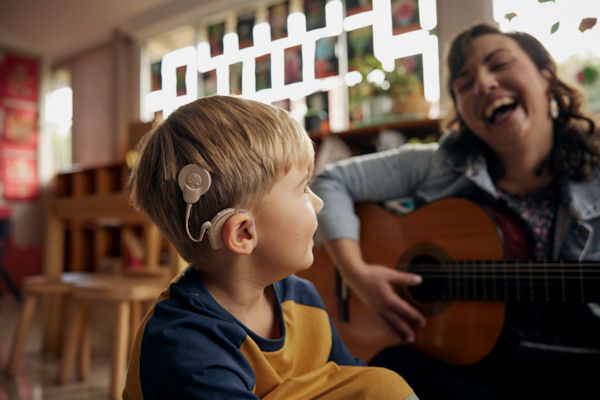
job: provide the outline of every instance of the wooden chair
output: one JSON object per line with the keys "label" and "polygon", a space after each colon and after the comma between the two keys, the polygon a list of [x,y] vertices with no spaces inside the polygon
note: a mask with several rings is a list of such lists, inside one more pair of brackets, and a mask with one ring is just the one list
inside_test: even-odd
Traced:
{"label": "wooden chair", "polygon": [[65,340],[58,381],[63,384],[70,380],[76,357],[78,359],[77,372],[78,379],[85,379],[89,376],[90,360],[90,352],[89,311],[92,302],[106,302],[111,303],[114,310],[114,330],[109,394],[111,399],[120,399],[125,379],[126,365],[128,356],[133,343],[138,326],[142,319],[142,304],[152,302],[168,285],[168,280],[162,277],[142,276],[129,277],[117,276],[113,279],[102,281],[83,281],[73,285],[72,296],[72,302],[75,310]]}
{"label": "wooden chair", "polygon": [[[29,333],[31,321],[34,315],[36,307],[42,295],[54,295],[59,304],[58,308],[62,310],[67,303],[73,288],[74,283],[98,279],[98,275],[90,273],[64,273],[56,278],[50,278],[44,275],[38,275],[26,277],[23,282],[22,291],[24,300],[13,337],[8,360],[5,370],[6,375],[13,377],[18,369],[22,355],[23,348],[27,337]],[[60,340],[60,329],[54,329],[53,334],[49,341],[57,344]],[[62,315],[58,320],[54,321],[57,327],[61,326]]]}

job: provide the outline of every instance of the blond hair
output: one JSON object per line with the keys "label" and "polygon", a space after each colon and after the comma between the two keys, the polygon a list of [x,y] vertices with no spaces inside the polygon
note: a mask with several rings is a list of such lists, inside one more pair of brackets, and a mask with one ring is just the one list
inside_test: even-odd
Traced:
{"label": "blond hair", "polygon": [[198,245],[187,236],[185,225],[185,204],[177,180],[177,175],[183,166],[193,163],[209,171],[212,181],[211,187],[192,208],[189,224],[191,235],[198,236],[202,222],[209,220],[219,211],[225,208],[252,208],[268,193],[277,180],[295,166],[312,172],[314,153],[312,142],[302,127],[285,110],[258,102],[229,96],[211,96],[194,101],[177,109],[163,122],[145,136],[138,145],[139,159],[130,176],[131,200],[133,205],[143,210],[162,231],[186,261],[191,262],[209,248],[204,240]]}

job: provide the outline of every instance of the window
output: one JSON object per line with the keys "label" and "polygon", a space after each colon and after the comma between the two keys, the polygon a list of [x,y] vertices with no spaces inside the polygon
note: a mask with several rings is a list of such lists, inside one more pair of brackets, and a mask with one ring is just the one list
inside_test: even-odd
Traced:
{"label": "window", "polygon": [[53,73],[50,80],[50,88],[45,99],[45,121],[51,140],[53,151],[53,157],[52,161],[54,171],[65,171],[70,169],[72,165],[72,94],[70,74],[67,69],[61,69]]}
{"label": "window", "polygon": [[[385,94],[393,101],[400,96],[392,94],[403,79],[394,80],[393,71],[404,71],[402,75],[413,75],[413,90],[427,102],[427,111],[418,115],[426,118],[431,104],[435,104],[431,112],[436,113],[440,93],[437,37],[430,32],[437,26],[435,0],[273,0],[270,4],[256,3],[254,8],[246,8],[197,22],[196,28],[186,28],[185,40],[175,41],[172,32],[146,43],[146,59],[142,63],[142,69],[152,70],[152,81],[142,75],[145,82],[154,82],[142,89],[142,118],[149,121],[157,111],[167,114],[176,108],[199,97],[212,94],[236,94],[268,103],[275,103],[289,109],[297,120],[301,120],[310,112],[306,97],[321,93],[327,94],[312,97],[320,107],[326,109],[327,122],[318,126],[339,130],[347,129],[349,123],[358,123],[365,115],[354,116],[351,109],[356,90],[351,88],[360,84],[368,86],[379,94]],[[155,43],[171,44],[160,48]]]}

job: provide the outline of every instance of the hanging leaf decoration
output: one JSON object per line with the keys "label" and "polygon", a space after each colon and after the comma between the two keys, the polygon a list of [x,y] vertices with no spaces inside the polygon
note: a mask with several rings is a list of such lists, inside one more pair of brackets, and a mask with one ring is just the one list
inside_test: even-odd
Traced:
{"label": "hanging leaf decoration", "polygon": [[589,17],[591,18],[583,18],[580,23],[579,28],[580,32],[583,32],[592,28],[596,25],[597,21],[597,18],[593,18]]}
{"label": "hanging leaf decoration", "polygon": [[517,14],[513,12],[511,12],[506,14],[505,14],[504,18],[508,20],[510,22],[513,18],[517,16]]}
{"label": "hanging leaf decoration", "polygon": [[551,1],[553,2],[556,0],[538,0],[539,3],[543,3]]}
{"label": "hanging leaf decoration", "polygon": [[[551,28],[550,33],[553,34],[559,29],[560,23],[561,22],[557,22],[553,24]],[[548,1],[550,0],[545,0]]]}

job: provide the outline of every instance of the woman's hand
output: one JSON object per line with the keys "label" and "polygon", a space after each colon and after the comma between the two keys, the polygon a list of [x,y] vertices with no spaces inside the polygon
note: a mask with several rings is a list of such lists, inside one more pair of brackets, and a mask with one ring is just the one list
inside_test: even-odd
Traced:
{"label": "woman's hand", "polygon": [[419,311],[398,295],[397,290],[398,286],[413,286],[421,283],[421,276],[414,274],[400,271],[380,265],[371,265],[364,262],[358,243],[351,239],[339,239],[330,242],[326,242],[324,246],[340,273],[342,277],[363,302],[376,311],[397,334],[404,340],[408,342],[413,342],[415,337],[415,327],[425,326],[425,318]]}
{"label": "woman's hand", "polygon": [[400,271],[379,265],[365,265],[348,276],[345,280],[362,301],[375,310],[398,335],[406,342],[413,342],[415,337],[415,328],[424,326],[426,321],[423,315],[403,298],[398,295],[397,290],[398,286],[413,286],[421,283],[421,276]]}

